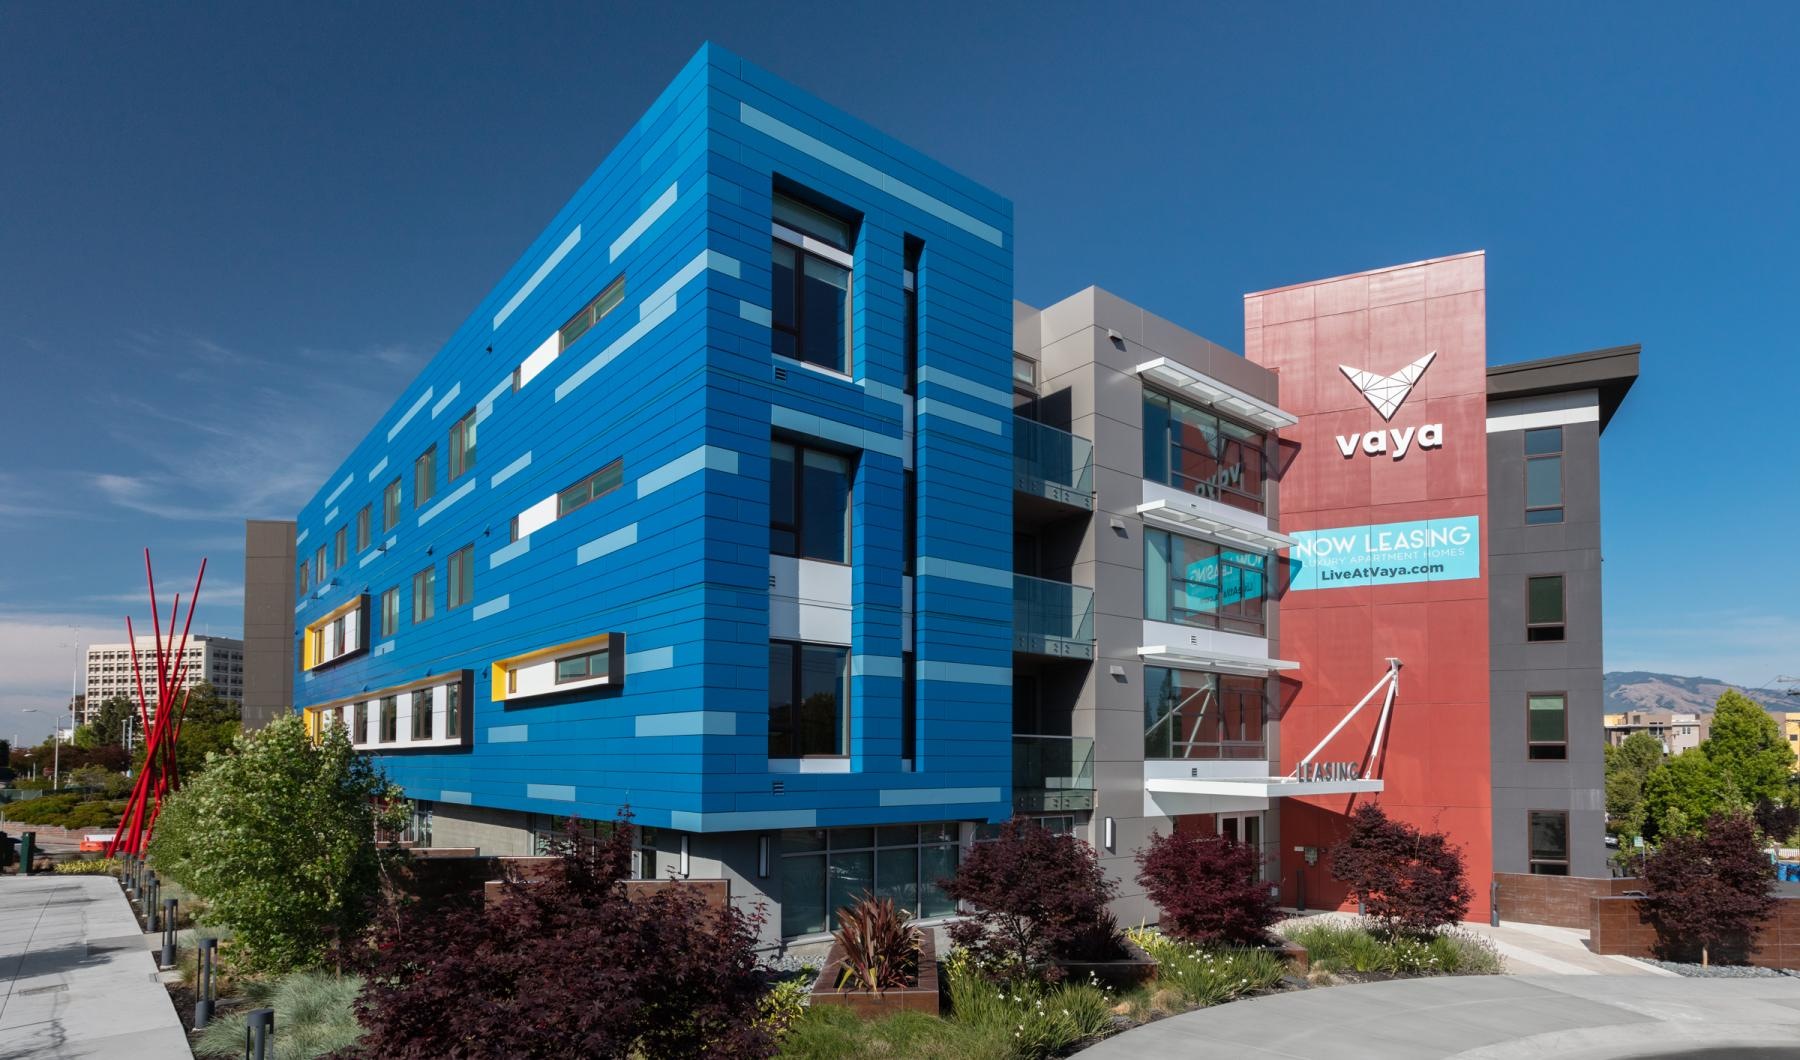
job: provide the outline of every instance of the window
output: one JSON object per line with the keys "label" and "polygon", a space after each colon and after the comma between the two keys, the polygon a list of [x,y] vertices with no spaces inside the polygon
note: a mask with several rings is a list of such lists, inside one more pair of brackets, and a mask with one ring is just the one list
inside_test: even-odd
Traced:
{"label": "window", "polygon": [[401,479],[397,477],[384,489],[383,500],[383,526],[384,532],[391,531],[398,525],[401,508]]}
{"label": "window", "polygon": [[1266,555],[1238,550],[1163,531],[1145,530],[1145,615],[1147,619],[1260,635],[1265,631]]}
{"label": "window", "polygon": [[555,682],[561,684],[604,678],[610,675],[609,665],[610,649],[605,648],[579,655],[558,659],[556,663]]}
{"label": "window", "polygon": [[453,683],[445,686],[446,698],[445,725],[445,739],[460,739],[464,731],[463,706],[463,689],[461,683]]}
{"label": "window", "polygon": [[905,238],[903,280],[904,319],[903,324],[903,349],[905,360],[905,393],[915,394],[919,365],[919,306],[920,264],[923,247],[922,241],[910,236]]}
{"label": "window", "polygon": [[917,692],[915,655],[911,652],[903,652],[902,657],[901,729],[901,747],[900,756],[903,761],[912,762],[917,769]]}
{"label": "window", "polygon": [[371,543],[371,532],[372,510],[371,505],[365,505],[358,513],[356,525],[356,548],[359,553],[368,549]]}
{"label": "window", "polygon": [[389,638],[397,635],[399,618],[399,589],[395,587],[383,592],[380,598],[379,627],[379,638]]}
{"label": "window", "polygon": [[1528,758],[1532,760],[1567,760],[1567,722],[1566,695],[1562,693],[1534,693],[1527,697]]}
{"label": "window", "polygon": [[414,471],[415,508],[421,507],[435,496],[436,448],[434,444],[416,459]]}
{"label": "window", "polygon": [[413,623],[418,624],[433,617],[435,602],[435,567],[429,567],[415,574],[413,581]]}
{"label": "window", "polygon": [[1146,389],[1143,396],[1143,477],[1250,512],[1264,512],[1265,442],[1263,434],[1164,395]]}
{"label": "window", "polygon": [[851,460],[847,457],[774,440],[771,447],[771,553],[841,563],[849,563],[850,525]]}
{"label": "window", "polygon": [[917,551],[917,476],[915,470],[904,470],[903,475],[903,576],[914,576]]}
{"label": "window", "polygon": [[1267,715],[1266,681],[1261,678],[1148,666],[1144,668],[1145,758],[1150,759],[1228,759],[1251,760],[1267,758],[1263,721]]}
{"label": "window", "polygon": [[363,744],[368,742],[368,702],[360,701],[354,704],[354,726],[350,736],[351,742],[355,744]]}
{"label": "window", "polygon": [[448,556],[447,571],[447,610],[454,610],[471,602],[473,592],[473,545],[467,545]]}
{"label": "window", "polygon": [[1524,431],[1525,463],[1525,521],[1529,525],[1562,523],[1564,519],[1562,487],[1563,432],[1561,427],[1549,427]]}
{"label": "window", "polygon": [[[566,515],[619,488],[622,482],[622,461],[616,460],[558,494],[558,518]],[[516,540],[517,530],[515,523],[514,536]]]}
{"label": "window", "polygon": [[1565,596],[1563,575],[1528,577],[1527,582],[1527,639],[1531,642],[1559,642],[1565,640]]}
{"label": "window", "polygon": [[1529,871],[1533,874],[1564,876],[1569,875],[1568,840],[1568,814],[1564,811],[1534,811],[1529,811],[1529,834],[1530,854]]}
{"label": "window", "polygon": [[475,409],[470,411],[450,427],[449,436],[449,479],[453,481],[469,471],[476,462],[477,425]]}
{"label": "window", "polygon": [[379,721],[380,727],[379,742],[390,743],[397,741],[397,696],[390,695],[380,698]]}
{"label": "window", "polygon": [[339,527],[335,536],[334,547],[334,566],[340,569],[347,565],[348,555],[348,527]]}
{"label": "window", "polygon": [[778,355],[847,374],[851,371],[853,225],[776,192],[772,201],[774,239],[772,257],[772,350]]}
{"label": "window", "polygon": [[624,296],[624,276],[613,281],[595,298],[559,329],[559,350],[565,350],[620,304]]}
{"label": "window", "polygon": [[297,578],[297,590],[298,594],[302,595],[306,594],[309,589],[309,576],[310,568],[308,563],[304,562],[299,564]]}
{"label": "window", "polygon": [[810,756],[841,756],[848,753],[849,655],[848,647],[775,641],[770,644],[769,750],[770,758],[796,758]]}
{"label": "window", "polygon": [[415,741],[427,741],[433,738],[433,726],[434,694],[431,688],[415,690],[410,696],[411,706],[411,739]]}
{"label": "window", "polygon": [[324,586],[328,569],[327,549],[325,545],[320,545],[315,552],[314,561],[314,580],[317,585]]}
{"label": "window", "polygon": [[959,859],[959,824],[946,823],[855,828],[787,830],[780,833],[781,934],[788,938],[837,929],[836,910],[853,903],[865,891],[891,900],[911,917],[928,918],[954,915],[957,904],[936,887],[936,881],[954,875]]}

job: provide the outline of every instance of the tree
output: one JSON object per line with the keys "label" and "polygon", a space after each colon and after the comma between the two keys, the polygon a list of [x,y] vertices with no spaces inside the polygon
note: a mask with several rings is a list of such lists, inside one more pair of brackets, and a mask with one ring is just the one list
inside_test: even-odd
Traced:
{"label": "tree", "polygon": [[1378,805],[1364,802],[1351,813],[1349,833],[1330,850],[1333,878],[1345,884],[1350,892],[1387,934],[1430,935],[1442,925],[1457,923],[1466,917],[1473,895],[1467,880],[1461,853],[1442,831],[1425,832],[1413,825],[1390,819]]}
{"label": "tree", "polygon": [[365,1058],[490,1060],[580,1057],[766,1057],[774,1054],[774,1039],[757,1020],[764,987],[754,951],[757,920],[728,905],[710,909],[698,891],[676,884],[643,896],[627,894],[634,828],[623,814],[602,838],[588,838],[572,820],[548,870],[528,881],[510,873],[502,900],[492,907],[430,913],[411,906],[379,937],[356,1010],[366,1033],[351,1055]]}
{"label": "tree", "polygon": [[1717,701],[1709,737],[1703,745],[1709,760],[1722,777],[1734,786],[1743,800],[1752,805],[1782,802],[1786,795],[1796,756],[1783,736],[1779,725],[1766,710],[1739,692],[1728,690]]}
{"label": "tree", "polygon": [[1644,830],[1644,783],[1649,773],[1663,761],[1664,753],[1661,743],[1645,732],[1633,732],[1617,747],[1605,747],[1605,792],[1608,830],[1626,839],[1641,835]]}
{"label": "tree", "polygon": [[116,695],[99,702],[92,713],[93,720],[89,723],[99,744],[122,747],[126,723],[136,726],[138,717],[138,706],[135,700],[123,695]]}
{"label": "tree", "polygon": [[1268,884],[1258,878],[1262,860],[1255,848],[1222,835],[1175,832],[1168,835],[1153,834],[1148,848],[1137,851],[1138,880],[1162,914],[1160,926],[1165,934],[1197,944],[1223,943],[1257,945],[1267,942],[1267,929],[1279,916]]}
{"label": "tree", "polygon": [[[1093,950],[1107,951],[1106,957],[1118,956],[1117,927],[1106,906],[1117,890],[1099,866],[1096,853],[1087,843],[1071,835],[1055,834],[1029,820],[1015,818],[1002,825],[995,839],[976,843],[963,858],[953,877],[937,882],[947,895],[974,908],[969,918],[950,927],[952,940],[971,951],[998,975],[1007,978],[1026,974],[1056,958],[1089,957]],[[1060,973],[1052,966],[1047,973],[1053,979]]]}
{"label": "tree", "polygon": [[[231,944],[250,971],[283,972],[318,964],[358,939],[370,920],[379,890],[381,853],[371,841],[377,827],[398,827],[408,807],[367,758],[354,753],[342,728],[330,728],[315,746],[299,717],[291,714],[254,733],[240,735],[229,754],[215,755],[206,771],[188,781],[165,802],[149,851],[157,870],[207,902],[206,919],[231,925],[235,934]],[[386,801],[391,809],[378,815],[376,802]]]}
{"label": "tree", "polygon": [[1644,873],[1648,897],[1642,901],[1658,933],[1660,951],[1669,959],[1683,959],[1692,945],[1699,944],[1702,964],[1710,963],[1711,952],[1723,945],[1743,945],[1746,958],[1763,921],[1776,909],[1773,866],[1762,849],[1752,820],[1746,813],[1734,812],[1710,816],[1699,834],[1673,835],[1646,858]]}
{"label": "tree", "polygon": [[1736,808],[1746,808],[1738,789],[1711,763],[1704,745],[1670,757],[1650,772],[1644,783],[1644,836],[1654,839],[1690,832],[1714,815]]}

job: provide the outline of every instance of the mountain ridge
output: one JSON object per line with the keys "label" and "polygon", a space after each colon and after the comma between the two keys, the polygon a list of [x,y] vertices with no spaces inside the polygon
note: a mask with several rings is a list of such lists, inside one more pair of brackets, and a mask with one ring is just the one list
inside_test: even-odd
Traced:
{"label": "mountain ridge", "polygon": [[1711,713],[1720,695],[1729,690],[1738,691],[1773,713],[1800,712],[1800,696],[1785,695],[1785,689],[1747,689],[1716,678],[1686,676],[1645,671],[1612,671],[1604,674],[1603,685],[1607,712],[1622,712],[1634,710],[1669,710],[1687,712]]}

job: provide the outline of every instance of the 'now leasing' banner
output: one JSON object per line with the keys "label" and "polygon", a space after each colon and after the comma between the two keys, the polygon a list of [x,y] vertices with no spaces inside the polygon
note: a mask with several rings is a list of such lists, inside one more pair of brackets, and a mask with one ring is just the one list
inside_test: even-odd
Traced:
{"label": "'now leasing' banner", "polygon": [[1291,590],[1303,590],[1478,578],[1480,574],[1479,517],[1471,516],[1293,532]]}

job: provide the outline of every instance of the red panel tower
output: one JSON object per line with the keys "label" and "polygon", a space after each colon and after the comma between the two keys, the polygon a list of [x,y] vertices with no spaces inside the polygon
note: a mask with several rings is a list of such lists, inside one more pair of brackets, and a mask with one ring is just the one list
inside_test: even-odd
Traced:
{"label": "red panel tower", "polygon": [[[1356,798],[1373,798],[1398,819],[1447,830],[1464,851],[1477,900],[1470,916],[1485,916],[1492,865],[1490,764],[1484,254],[1476,252],[1246,295],[1245,349],[1248,359],[1279,372],[1281,405],[1300,419],[1282,434],[1281,529],[1300,540],[1285,567],[1280,653],[1302,664],[1282,694],[1282,768],[1289,771],[1385,673],[1390,656],[1403,664],[1387,737],[1381,794],[1281,800],[1282,899],[1329,907],[1344,901],[1322,856],[1309,866],[1304,848],[1329,848]],[[1319,755],[1318,760],[1360,761],[1374,736],[1378,712],[1367,709]]]}

